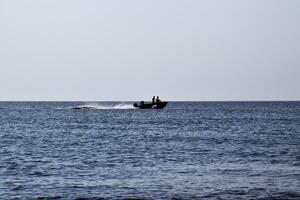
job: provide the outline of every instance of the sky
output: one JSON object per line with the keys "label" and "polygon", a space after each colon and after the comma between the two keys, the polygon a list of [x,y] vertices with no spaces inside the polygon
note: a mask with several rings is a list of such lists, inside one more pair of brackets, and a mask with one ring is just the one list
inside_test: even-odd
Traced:
{"label": "sky", "polygon": [[0,0],[0,101],[108,101],[151,100],[153,95],[159,95],[163,100],[180,101],[235,101],[300,100],[300,0],[134,0]]}

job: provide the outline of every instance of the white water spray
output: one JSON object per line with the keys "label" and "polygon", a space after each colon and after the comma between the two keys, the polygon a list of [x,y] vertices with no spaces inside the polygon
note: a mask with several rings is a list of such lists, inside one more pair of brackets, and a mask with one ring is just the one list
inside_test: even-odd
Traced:
{"label": "white water spray", "polygon": [[80,105],[78,106],[72,107],[72,109],[88,109],[86,110],[93,109],[135,109],[132,104],[125,103],[115,104],[103,104],[93,103],[91,104]]}

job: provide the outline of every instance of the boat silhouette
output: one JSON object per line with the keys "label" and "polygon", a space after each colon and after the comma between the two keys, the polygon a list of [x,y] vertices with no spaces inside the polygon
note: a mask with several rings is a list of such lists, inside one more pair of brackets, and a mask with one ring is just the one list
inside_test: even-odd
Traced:
{"label": "boat silhouette", "polygon": [[144,103],[144,101],[142,101],[138,103],[134,103],[133,105],[135,108],[144,109],[163,109],[168,103],[169,102],[161,101],[153,103]]}

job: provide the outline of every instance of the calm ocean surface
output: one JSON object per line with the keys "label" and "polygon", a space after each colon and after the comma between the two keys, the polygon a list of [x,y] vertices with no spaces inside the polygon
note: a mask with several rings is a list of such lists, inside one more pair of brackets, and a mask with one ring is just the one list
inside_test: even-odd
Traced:
{"label": "calm ocean surface", "polygon": [[[92,103],[74,102],[0,102],[0,199],[140,199],[300,199],[300,102],[172,102],[163,110],[143,110],[133,109],[129,103],[105,102]],[[92,109],[72,110],[75,106],[89,105]]]}

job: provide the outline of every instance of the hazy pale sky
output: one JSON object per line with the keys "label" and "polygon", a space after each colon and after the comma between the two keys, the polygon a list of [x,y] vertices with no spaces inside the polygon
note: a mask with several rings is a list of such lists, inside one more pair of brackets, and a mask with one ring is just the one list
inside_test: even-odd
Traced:
{"label": "hazy pale sky", "polygon": [[175,100],[300,100],[300,0],[146,0],[0,0],[0,100],[80,100],[84,101],[127,100],[150,100],[153,95],[160,95],[162,99]]}

